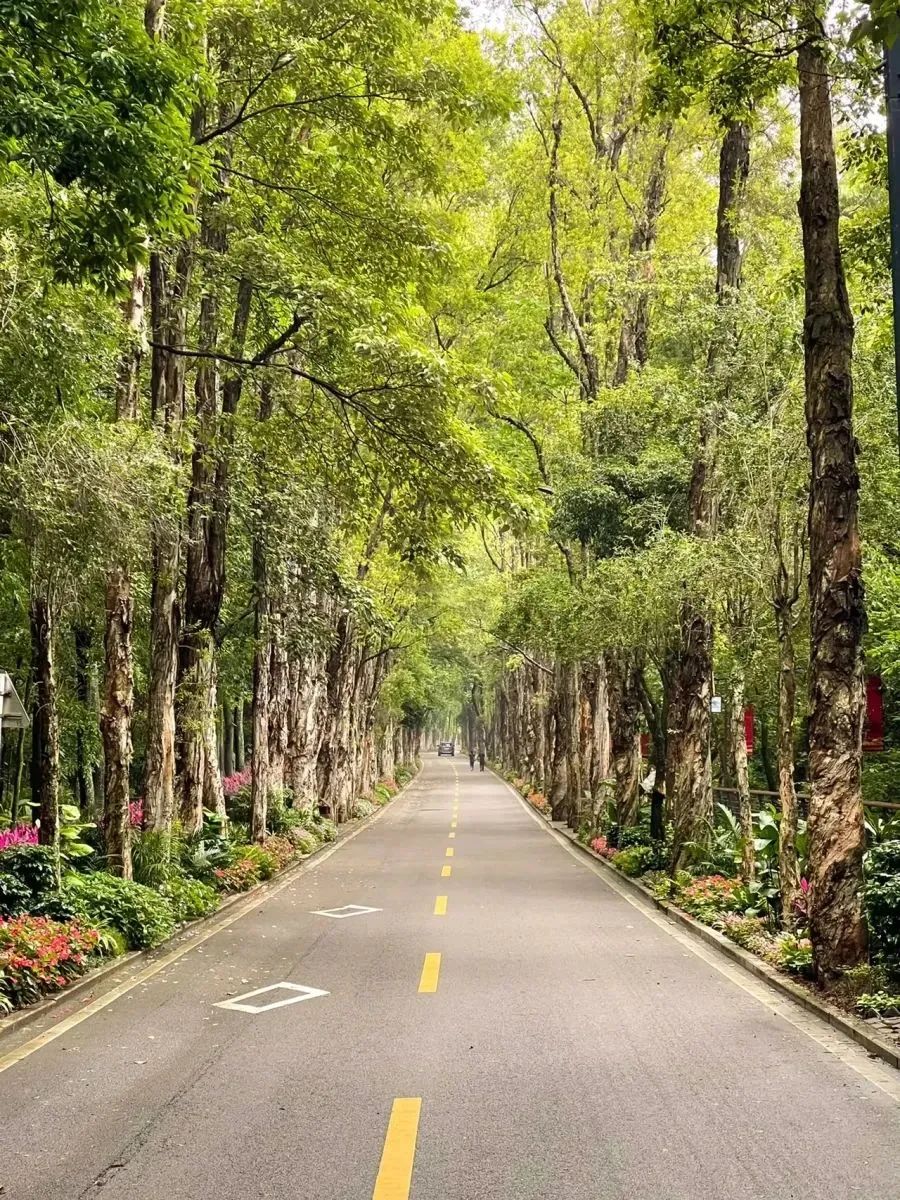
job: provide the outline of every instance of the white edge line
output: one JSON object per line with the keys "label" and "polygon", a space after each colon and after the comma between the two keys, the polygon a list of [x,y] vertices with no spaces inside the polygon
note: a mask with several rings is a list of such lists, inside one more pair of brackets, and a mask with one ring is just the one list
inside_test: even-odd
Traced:
{"label": "white edge line", "polygon": [[900,1104],[900,1076],[897,1071],[870,1058],[865,1049],[840,1032],[831,1028],[818,1016],[807,1011],[786,996],[781,996],[765,983],[747,974],[738,966],[725,962],[715,950],[707,947],[633,895],[601,866],[582,853],[538,815],[509,783],[494,772],[495,776],[516,799],[530,817],[548,834],[580,865],[589,870],[606,885],[650,921],[776,1015],[782,1018],[894,1100]]}

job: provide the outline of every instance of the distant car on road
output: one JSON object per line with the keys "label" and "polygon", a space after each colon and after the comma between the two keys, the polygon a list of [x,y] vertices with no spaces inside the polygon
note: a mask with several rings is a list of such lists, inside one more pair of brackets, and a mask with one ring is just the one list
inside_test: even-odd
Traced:
{"label": "distant car on road", "polygon": [[438,756],[455,756],[455,742],[451,741],[443,741],[439,743],[437,754],[438,752]]}

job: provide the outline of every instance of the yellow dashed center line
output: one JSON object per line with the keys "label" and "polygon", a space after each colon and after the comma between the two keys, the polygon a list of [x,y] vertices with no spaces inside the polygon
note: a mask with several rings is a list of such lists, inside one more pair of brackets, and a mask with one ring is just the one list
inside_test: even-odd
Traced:
{"label": "yellow dashed center line", "polygon": [[419,993],[435,993],[437,990],[441,964],[441,954],[436,952],[429,952],[425,956],[418,989]]}
{"label": "yellow dashed center line", "polygon": [[409,1200],[422,1098],[396,1098],[393,1103],[378,1174],[376,1179],[372,1200]]}
{"label": "yellow dashed center line", "polygon": [[445,852],[445,856],[449,858],[454,856],[454,847],[448,847]]}
{"label": "yellow dashed center line", "polygon": [[456,835],[454,831],[451,830],[448,835],[449,839],[454,839]]}
{"label": "yellow dashed center line", "polygon": [[434,916],[444,916],[447,912],[448,897],[445,895],[436,897],[434,908]]}
{"label": "yellow dashed center line", "polygon": [[451,820],[451,829],[455,829],[456,828],[458,823],[456,819]]}
{"label": "yellow dashed center line", "polygon": [[441,876],[445,878],[451,877],[452,869],[451,864],[447,864],[442,867]]}

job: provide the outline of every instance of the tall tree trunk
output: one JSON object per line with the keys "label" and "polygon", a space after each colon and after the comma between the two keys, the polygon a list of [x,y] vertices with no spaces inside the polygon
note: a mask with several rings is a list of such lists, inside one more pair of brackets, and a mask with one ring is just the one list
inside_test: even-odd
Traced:
{"label": "tall tree trunk", "polygon": [[613,386],[619,386],[625,382],[632,365],[644,366],[649,358],[649,333],[650,287],[653,275],[652,251],[656,240],[658,223],[664,205],[667,168],[667,156],[671,135],[671,126],[666,126],[654,155],[646,185],[643,203],[637,214],[629,243],[629,280],[634,293],[630,300],[622,321]]}
{"label": "tall tree trunk", "polygon": [[[117,561],[107,570],[105,590],[105,666],[101,728],[104,756],[104,784],[103,825],[110,873],[131,879],[130,778],[134,681],[132,637],[133,601],[129,566],[123,561]],[[129,296],[123,308],[130,340],[119,361],[115,397],[115,414],[118,421],[134,422],[137,418],[140,392],[140,369],[144,351],[144,304],[145,278],[143,266],[136,265],[133,271]]]}
{"label": "tall tree trunk", "polygon": [[104,752],[104,794],[103,827],[107,856],[107,870],[125,879],[131,879],[130,772],[132,753],[131,724],[133,709],[133,602],[129,574],[124,568],[114,568],[107,573],[106,598],[104,701],[101,714],[101,729]]}
{"label": "tall tree trunk", "polygon": [[223,767],[223,772],[226,778],[234,774],[235,768],[234,743],[234,707],[226,702],[222,708]]}
{"label": "tall tree trunk", "polygon": [[609,651],[606,656],[606,672],[609,690],[609,714],[614,785],[614,801],[619,828],[625,828],[637,824],[640,812],[640,753],[639,732],[640,698],[634,656],[625,650]]}
{"label": "tall tree trunk", "polygon": [[569,805],[571,742],[575,732],[573,728],[573,707],[570,694],[570,667],[559,661],[555,666],[551,701],[553,720],[552,756],[551,761],[549,799],[553,821],[566,820]]}
{"label": "tall tree trunk", "polygon": [[271,614],[271,652],[269,686],[268,730],[269,746],[269,767],[270,787],[277,792],[285,788],[285,765],[288,737],[288,694],[289,672],[287,651],[285,643],[283,613],[276,611]]}
{"label": "tall tree trunk", "polygon": [[798,824],[797,800],[794,782],[794,724],[796,701],[795,657],[793,639],[793,615],[788,601],[776,606],[776,616],[779,654],[778,701],[778,789],[781,814],[779,828],[779,871],[783,925],[789,929],[796,923],[797,915],[796,908],[800,893],[797,848],[796,844]]}
{"label": "tall tree trunk", "polygon": [[150,633],[150,664],[147,709],[147,740],[144,827],[161,832],[170,826],[175,806],[176,736],[175,706],[178,659],[179,609],[177,594],[179,563],[178,535],[158,530],[153,539]]}
{"label": "tall tree trunk", "polygon": [[[713,397],[702,415],[697,455],[694,462],[690,492],[691,531],[698,538],[713,537],[717,520],[716,472],[718,428],[729,388],[732,365],[729,359],[734,332],[732,312],[740,289],[743,257],[739,226],[750,162],[750,129],[741,121],[731,121],[725,131],[720,149],[717,227],[717,328],[709,348],[708,367]],[[713,645],[711,620],[701,606],[689,598],[682,607],[680,656],[678,666],[676,728],[670,728],[673,758],[671,803],[674,817],[673,870],[683,866],[689,854],[689,845],[702,839],[711,825],[712,793],[710,704],[713,678]]]}
{"label": "tall tree trunk", "polygon": [[805,279],[804,335],[807,437],[811,460],[809,511],[810,568],[809,579],[811,634],[809,750],[810,803],[809,808],[810,927],[817,976],[825,983],[866,958],[867,938],[862,899],[862,863],[865,836],[861,786],[861,749],[864,709],[862,644],[865,616],[858,514],[857,446],[853,431],[852,351],[854,330],[840,252],[838,179],[833,136],[829,70],[822,43],[823,33],[816,4],[806,5],[805,39],[798,52],[801,162],[800,214],[803,236]]}
{"label": "tall tree trunk", "polygon": [[76,734],[75,793],[79,809],[86,819],[96,818],[93,772],[93,764],[89,756],[87,726],[96,720],[97,715],[92,706],[91,674],[92,670],[91,657],[93,634],[89,626],[77,624],[72,628],[75,653],[75,690],[80,709]]}
{"label": "tall tree trunk", "polygon": [[252,731],[252,704],[246,700],[236,709],[236,765],[238,770],[243,770],[247,765],[246,742],[246,730],[249,725]]}
{"label": "tall tree trunk", "polygon": [[743,668],[737,661],[733,668],[728,708],[729,730],[729,741],[734,782],[738,795],[741,838],[741,878],[749,883],[755,876],[754,834],[750,793],[746,731],[744,712],[745,706],[745,681]]}
{"label": "tall tree trunk", "polygon": [[251,809],[251,839],[257,843],[265,839],[269,785],[269,678],[271,655],[268,602],[265,584],[265,569],[259,546],[254,548],[254,573],[257,590],[253,671],[252,730]]}
{"label": "tall tree trunk", "polygon": [[[181,558],[181,532],[176,524],[155,523],[152,538],[150,649],[147,710],[147,734],[144,827],[159,831],[169,828],[175,811],[176,773],[176,689],[179,658],[180,608],[178,598]],[[151,413],[154,423],[165,431],[175,456],[176,435],[185,417],[185,360],[177,351],[184,345],[187,319],[187,295],[193,264],[193,248],[185,243],[175,254],[152,253],[150,263],[151,326],[153,345],[151,363]],[[159,4],[155,15],[161,20],[164,6]]]}
{"label": "tall tree trunk", "polygon": [[32,800],[37,806],[40,824],[39,839],[41,844],[51,846],[58,854],[59,842],[59,731],[54,651],[54,621],[52,607],[47,595],[33,592],[30,604],[30,625],[34,692],[33,741]]}

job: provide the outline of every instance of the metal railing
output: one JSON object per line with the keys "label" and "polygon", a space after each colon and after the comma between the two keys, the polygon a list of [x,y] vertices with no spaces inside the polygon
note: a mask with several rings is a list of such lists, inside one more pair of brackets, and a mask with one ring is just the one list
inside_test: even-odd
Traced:
{"label": "metal railing", "polygon": [[[713,787],[714,800],[728,808],[736,817],[739,812],[739,791],[733,788]],[[755,810],[770,805],[779,808],[779,793],[774,791],[750,789],[751,807]],[[798,810],[802,816],[806,816],[808,811],[808,794],[804,788],[796,788]],[[866,802],[866,808],[900,811],[900,804],[884,801]]]}

